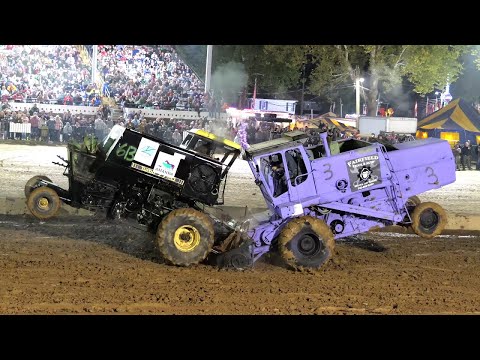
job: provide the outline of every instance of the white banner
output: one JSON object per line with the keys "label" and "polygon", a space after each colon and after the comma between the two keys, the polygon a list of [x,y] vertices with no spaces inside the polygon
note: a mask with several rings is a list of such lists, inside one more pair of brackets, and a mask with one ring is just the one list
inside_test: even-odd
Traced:
{"label": "white banner", "polygon": [[14,133],[26,133],[30,134],[31,132],[31,124],[29,123],[16,123],[10,122],[9,132]]}
{"label": "white banner", "polygon": [[146,138],[142,138],[138,147],[138,149],[133,160],[149,166],[151,166],[154,158],[157,152],[159,145],[157,142],[150,140]]}

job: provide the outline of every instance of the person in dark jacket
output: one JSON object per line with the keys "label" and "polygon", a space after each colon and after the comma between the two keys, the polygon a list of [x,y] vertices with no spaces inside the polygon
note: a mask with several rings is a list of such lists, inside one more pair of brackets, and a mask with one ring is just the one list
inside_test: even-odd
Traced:
{"label": "person in dark jacket", "polygon": [[465,143],[465,144],[462,149],[462,165],[464,171],[466,165],[468,169],[471,170],[471,146],[469,141],[467,140]]}
{"label": "person in dark jacket", "polygon": [[453,149],[454,157],[455,155],[456,170],[460,170],[460,167],[462,163],[461,161],[462,157],[462,149],[459,143],[457,143]]}

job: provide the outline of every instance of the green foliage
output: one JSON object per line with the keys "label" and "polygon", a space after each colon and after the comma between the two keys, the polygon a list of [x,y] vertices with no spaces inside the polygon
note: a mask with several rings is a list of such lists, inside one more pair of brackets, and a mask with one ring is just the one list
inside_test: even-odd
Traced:
{"label": "green foliage", "polygon": [[454,98],[460,97],[467,101],[472,103],[476,103],[480,102],[480,72],[478,68],[477,61],[478,59],[476,54],[468,54],[461,57],[461,62],[465,64],[463,73],[459,77],[452,85],[450,88],[451,93],[453,94]]}
{"label": "green foliage", "polygon": [[[353,87],[356,77],[365,77],[364,86],[370,89],[362,94],[371,109],[377,97],[379,88],[386,92],[399,87],[405,77],[413,84],[415,93],[425,94],[444,87],[447,82],[453,83],[462,72],[463,64],[460,57],[468,52],[476,51],[477,61],[480,68],[480,48],[464,45],[214,45],[213,50],[213,59],[212,72],[231,62],[243,64],[245,71],[248,76],[247,85],[250,93],[257,76],[257,94],[268,93],[277,97],[290,98],[302,88],[302,69],[307,60],[307,55],[312,59],[314,66],[306,84],[305,93],[332,101],[340,96],[354,96]],[[182,48],[183,54],[195,54],[197,60],[187,60],[187,64],[198,63],[198,69],[204,68],[205,58],[199,54],[206,54],[206,45],[202,45],[205,49],[177,46],[177,50]],[[198,74],[200,70],[194,69]]]}
{"label": "green foliage", "polygon": [[470,47],[463,45],[425,45],[421,46],[409,46],[408,50],[405,54],[405,64],[402,68],[402,74],[406,76],[415,86],[414,91],[421,94],[425,94],[444,87],[447,82],[451,83],[455,81],[461,73],[463,69],[463,64],[459,61],[460,57],[468,51]]}

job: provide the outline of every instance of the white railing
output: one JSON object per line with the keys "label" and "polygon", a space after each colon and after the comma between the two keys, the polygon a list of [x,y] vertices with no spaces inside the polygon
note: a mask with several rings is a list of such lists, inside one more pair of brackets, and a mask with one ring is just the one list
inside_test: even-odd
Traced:
{"label": "white railing", "polygon": [[[209,113],[206,111],[200,112],[200,118],[197,111],[169,110],[143,109],[133,108],[124,108],[124,112],[125,116],[132,112],[136,112],[140,110],[142,115],[147,118],[167,118],[184,119],[188,120],[191,119],[195,120],[197,119],[206,117],[210,119],[214,119],[208,117]],[[227,120],[229,116],[225,113],[220,113],[219,120]]]}
{"label": "white railing", "polygon": [[[69,105],[47,104],[43,104],[41,103],[36,105],[40,111],[50,112],[51,111],[57,114],[65,112],[69,110],[72,115],[80,114],[89,115],[96,115],[99,107],[91,106],[75,106]],[[9,102],[10,109],[14,111],[22,111],[26,110],[29,111],[33,107],[34,103],[27,103]]]}
{"label": "white railing", "polygon": [[[197,111],[174,110],[164,110],[148,109],[128,108],[124,108],[124,112],[125,116],[132,112],[136,112],[140,110],[144,117],[149,118],[169,118],[190,120],[194,120],[205,117],[211,120],[214,118],[209,117],[208,111],[200,111],[200,118]],[[51,111],[55,114],[60,114],[69,110],[72,115],[96,115],[99,107],[93,106],[79,106],[69,105],[47,104],[37,104],[39,111],[51,112]],[[33,107],[34,103],[29,103],[9,102],[10,109],[14,111],[22,111],[26,110],[28,111]],[[225,121],[228,119],[229,115],[225,113],[220,113],[219,119]]]}

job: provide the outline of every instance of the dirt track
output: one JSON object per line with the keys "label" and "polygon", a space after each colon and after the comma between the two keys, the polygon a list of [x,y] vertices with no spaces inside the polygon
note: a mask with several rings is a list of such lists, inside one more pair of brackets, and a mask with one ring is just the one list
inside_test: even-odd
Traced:
{"label": "dirt track", "polygon": [[56,219],[43,224],[29,216],[0,217],[0,274],[0,314],[124,313],[137,314],[465,314],[480,313],[480,237],[445,235],[429,241],[415,236],[386,233],[378,233],[337,243],[334,258],[318,273],[293,272],[270,260],[258,262],[253,269],[245,272],[220,270],[209,265],[200,265],[190,268],[182,268],[165,265],[156,253],[151,236],[135,229],[115,226],[95,218]]}
{"label": "dirt track", "polygon": [[[133,314],[461,314],[480,313],[480,236],[443,236],[427,241],[416,236],[387,233],[374,233],[337,243],[334,258],[319,273],[298,273],[286,269],[268,259],[257,263],[253,270],[243,272],[219,270],[211,266],[201,265],[190,268],[179,268],[165,265],[157,255],[152,236],[138,230],[105,222],[101,217],[57,218],[43,224],[30,216],[0,217],[0,314],[128,313]],[[65,147],[32,146],[0,144],[0,191],[3,197],[23,197],[23,185],[32,176],[41,174],[49,176],[56,183],[67,188],[67,180],[60,167],[51,164],[57,154],[66,156]],[[422,194],[420,199],[439,202],[449,212],[478,215],[480,171],[457,172],[457,182],[441,189]],[[240,161],[232,169],[226,193],[226,205],[264,207],[264,202],[252,180],[246,162]]]}
{"label": "dirt track", "polygon": [[[54,182],[66,189],[68,188],[68,182],[66,177],[62,175],[63,171],[62,167],[52,164],[52,161],[61,161],[57,158],[58,154],[66,159],[67,153],[65,146],[37,146],[0,144],[0,192],[3,196],[24,198],[23,190],[24,184],[32,177],[36,175],[47,175]],[[477,187],[480,182],[480,171],[459,171],[456,182],[436,190],[432,190],[420,195],[421,201],[436,201],[451,213],[472,214],[479,214],[480,194]],[[266,208],[265,202],[258,188],[254,183],[251,171],[246,161],[238,159],[233,165],[229,173],[225,195],[225,205],[255,208]]]}

